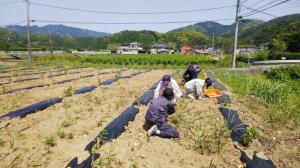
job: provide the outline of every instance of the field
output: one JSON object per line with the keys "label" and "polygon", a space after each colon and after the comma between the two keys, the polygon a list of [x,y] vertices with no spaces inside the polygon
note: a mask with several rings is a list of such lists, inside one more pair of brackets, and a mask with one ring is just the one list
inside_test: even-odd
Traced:
{"label": "field", "polygon": [[[194,55],[180,60],[178,55],[174,59],[163,56],[155,60],[151,57],[139,62],[141,55],[134,59],[129,56],[122,58],[121,66],[116,58],[104,58],[95,56],[79,57],[70,56],[52,57],[42,57],[34,56],[35,63],[33,67],[22,66],[3,66],[0,71],[0,116],[49,98],[59,97],[63,100],[40,111],[36,111],[21,118],[0,118],[0,167],[66,167],[76,156],[80,164],[91,155],[85,148],[95,137],[102,136],[101,132],[159,80],[163,74],[173,74],[173,78],[179,82],[185,64],[194,59]],[[242,74],[234,74],[215,68],[222,63],[206,58],[198,58],[197,62],[208,68],[201,73],[202,79],[206,72],[213,72],[213,76],[227,89],[223,92],[231,97],[231,103],[219,104],[216,98],[207,98],[200,100],[193,100],[183,97],[178,100],[175,114],[170,117],[169,122],[180,131],[180,139],[165,139],[157,137],[147,137],[146,132],[143,127],[145,121],[144,117],[149,105],[137,104],[139,111],[134,120],[129,122],[122,134],[112,141],[95,144],[90,152],[94,154],[99,153],[100,157],[95,157],[91,163],[92,167],[215,167],[242,167],[244,163],[240,159],[240,149],[250,153],[254,151],[262,152],[270,158],[277,167],[297,167],[300,163],[299,153],[300,135],[298,120],[299,99],[297,87],[292,88],[285,98],[281,91],[281,87],[273,92],[269,91],[265,94],[253,89],[253,85],[266,89],[267,85],[248,81],[269,81],[275,86],[273,79],[267,79],[264,75]],[[230,136],[231,131],[227,126],[227,122],[219,111],[220,106],[236,110],[242,121],[260,134],[256,137],[251,137],[251,143],[245,146],[234,144]],[[81,94],[77,94],[78,89],[95,85],[92,91]],[[102,84],[109,79],[118,79],[107,85]],[[27,89],[23,89],[38,84],[43,86]],[[295,85],[299,84],[297,80],[288,79]],[[5,72],[8,67],[18,70]],[[285,110],[284,105],[289,102],[289,109]],[[281,82],[289,87],[286,82]],[[32,79],[23,81],[21,79]],[[286,86],[282,86],[284,90]]]}

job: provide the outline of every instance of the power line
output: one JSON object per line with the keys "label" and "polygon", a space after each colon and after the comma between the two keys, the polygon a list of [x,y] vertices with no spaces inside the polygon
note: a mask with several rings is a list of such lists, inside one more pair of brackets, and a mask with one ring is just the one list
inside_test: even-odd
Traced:
{"label": "power line", "polygon": [[269,16],[274,17],[278,17],[276,15],[265,13],[267,12],[264,12],[254,9],[253,8],[242,5],[240,6],[242,6],[249,10],[252,10],[252,12],[257,12],[262,13]]}
{"label": "power line", "polygon": [[[260,9],[270,6],[268,5],[273,5],[271,4],[278,2],[276,1],[281,1],[279,0],[275,0],[273,1],[272,1],[268,3],[266,3],[266,4],[261,6],[257,8],[256,9],[256,10],[260,10]],[[252,12],[249,12],[243,15],[248,15],[253,13],[255,12],[250,11]]]}
{"label": "power line", "polygon": [[265,1],[266,0],[260,0],[251,6],[250,7],[252,8],[257,5]]}
{"label": "power line", "polygon": [[281,2],[276,4],[263,9],[251,14],[246,15],[243,17],[247,17],[253,15],[257,13],[262,12],[269,9],[277,6],[287,2],[291,0],[285,0]]}
{"label": "power line", "polygon": [[240,3],[242,4],[248,1],[249,0],[245,0]]}
{"label": "power line", "polygon": [[227,8],[235,7],[235,5],[222,6],[218,7],[209,8],[190,10],[174,11],[170,11],[152,12],[131,12],[113,11],[102,11],[90,10],[75,8],[70,8],[58,6],[46,4],[37,3],[33,2],[31,2],[31,4],[39,6],[49,7],[59,9],[72,11],[76,11],[92,13],[107,14],[118,14],[139,15],[143,15],[160,14],[169,14],[184,13],[188,13],[204,11],[215,10]]}
{"label": "power line", "polygon": [[[168,24],[185,23],[195,23],[200,22],[200,20],[186,21],[170,21],[152,22],[89,22],[71,21],[65,21],[47,20],[31,20],[31,22],[49,23],[63,23],[80,24],[92,24],[109,25],[119,25],[124,24],[128,25],[141,24]],[[233,19],[218,19],[214,20],[204,20],[207,21],[214,21],[214,22],[218,21],[235,20]]]}

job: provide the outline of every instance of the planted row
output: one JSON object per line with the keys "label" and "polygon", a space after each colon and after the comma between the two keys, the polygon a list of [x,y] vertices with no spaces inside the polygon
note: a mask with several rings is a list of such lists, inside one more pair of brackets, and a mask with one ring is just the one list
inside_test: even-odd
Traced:
{"label": "planted row", "polygon": [[[11,93],[15,93],[15,92],[24,90],[28,90],[40,87],[51,86],[48,84],[41,84],[39,85],[29,86],[27,87],[19,88],[6,91],[3,91],[3,93],[0,93],[0,95]],[[94,74],[90,74],[92,75],[88,75],[82,76],[78,78],[68,79],[59,81],[54,83],[55,84],[62,84],[67,83],[78,80],[83,78],[87,78],[97,76]],[[21,82],[25,80],[27,81],[30,80],[34,80],[38,78],[30,78],[28,79],[24,79],[17,81],[20,82]],[[102,72],[100,73],[99,74],[99,75],[106,74],[110,72]],[[119,72],[121,71],[125,71],[123,70],[119,70]],[[7,84],[9,83],[4,83]],[[60,74],[59,76],[61,76]],[[121,76],[120,78],[122,78]]]}
{"label": "planted row", "polygon": [[[63,102],[62,101],[63,98],[57,97],[49,99],[33,104],[28,106],[24,108],[19,109],[15,111],[9,112],[7,114],[0,116],[0,119],[10,119],[18,117],[22,118],[28,115],[29,114],[44,110],[45,109],[57,103]],[[81,94],[85,93],[90,92],[97,88],[98,87],[93,85],[91,86],[85,87],[75,90],[73,94]],[[147,71],[143,72],[135,73],[132,77],[142,73],[145,73],[149,71]]]}

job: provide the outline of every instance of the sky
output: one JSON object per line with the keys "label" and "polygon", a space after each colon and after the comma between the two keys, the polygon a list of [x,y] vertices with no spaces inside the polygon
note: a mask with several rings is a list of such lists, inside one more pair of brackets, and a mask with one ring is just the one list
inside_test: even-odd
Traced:
{"label": "sky", "polygon": [[[236,7],[231,7],[215,10],[200,11],[189,13],[181,13],[146,15],[140,15],[136,14],[132,15],[120,14],[114,14],[92,13],[77,11],[73,11],[58,9],[30,4],[30,16],[31,20],[41,20],[81,22],[115,22],[119,23],[130,22],[160,22],[195,21],[199,22],[206,21],[224,19],[230,19],[217,22],[224,24],[230,24],[234,23]],[[97,11],[112,12],[118,12],[137,13],[141,12],[145,13],[150,12],[177,11],[195,10],[227,6],[236,5],[237,1],[235,0],[30,0],[30,2],[57,6],[62,7]],[[69,26],[110,33],[115,33],[124,30],[152,30],[160,32],[166,32],[173,29],[197,23],[156,24],[120,24],[114,25],[108,24],[104,25],[100,24],[86,24],[64,23],[62,24]],[[23,0],[0,0],[0,26],[12,24],[26,20],[25,4]],[[300,13],[300,0],[291,0],[288,2],[263,12],[277,16],[282,16],[296,13]],[[275,0],[241,0],[244,6],[247,6],[256,9]],[[267,21],[275,17],[260,13],[256,14],[248,17],[250,18]],[[52,23],[36,22],[30,24],[42,26],[49,24],[61,24],[59,23]],[[245,7],[242,7],[241,14],[249,12]],[[23,22],[18,25],[24,25],[27,23]],[[278,0],[274,4],[285,0]]]}

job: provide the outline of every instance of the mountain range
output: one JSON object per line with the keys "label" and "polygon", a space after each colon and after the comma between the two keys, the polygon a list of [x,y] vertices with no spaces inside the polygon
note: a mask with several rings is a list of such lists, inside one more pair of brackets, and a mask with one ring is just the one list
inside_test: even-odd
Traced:
{"label": "mountain range", "polygon": [[[194,31],[201,32],[207,35],[212,36],[213,34],[218,36],[219,35],[224,35],[232,33],[235,29],[235,23],[229,25],[225,25],[215,22],[208,21],[206,22],[200,22],[193,25],[190,25],[185,27],[179,28],[169,31],[169,33],[172,33],[182,31]],[[265,23],[264,21],[251,19],[244,19],[239,25],[240,32],[241,31],[253,28]]]}
{"label": "mountain range", "polygon": [[[50,33],[56,35],[64,35],[78,37],[100,37],[108,35],[110,33],[103,32],[99,32],[86,29],[82,29],[63,25],[47,25],[42,27],[36,26],[31,27],[32,32],[46,34]],[[200,22],[193,25],[185,26],[186,27],[177,28],[166,33],[172,33],[184,31],[193,31],[200,32],[206,35],[210,36],[214,35],[218,36],[223,35],[229,35],[233,33],[235,29],[235,23],[228,25],[221,24],[217,22],[206,21],[208,22]],[[251,19],[246,19],[242,20],[239,25],[239,31],[242,37],[248,36],[254,34],[263,27],[267,27],[271,25],[279,25],[276,23],[284,23],[291,22],[300,18],[300,14],[294,14],[292,15],[288,15],[281,17],[276,18],[267,22],[259,20]],[[14,31],[19,33],[23,33],[27,31],[27,26],[11,25],[4,28],[11,31]]]}
{"label": "mountain range", "polygon": [[[99,32],[86,29],[82,29],[68,26],[62,25],[48,25],[40,27],[33,25],[35,26],[31,26],[31,31],[34,33],[38,33],[47,34],[50,32],[51,34],[58,35],[62,35],[78,37],[88,37],[86,36],[100,37],[108,35],[108,33],[103,32]],[[13,25],[9,25],[11,26],[6,26],[5,29],[12,31],[14,31],[19,33],[23,33],[27,31],[27,27],[25,26]]]}
{"label": "mountain range", "polygon": [[[154,43],[167,43],[177,49],[184,44],[209,46],[212,41],[212,34],[216,35],[215,42],[217,46],[224,46],[224,49],[230,51],[232,47],[232,38],[235,28],[235,24],[225,25],[215,22],[200,22],[195,24],[172,30],[166,33],[161,33],[149,30],[133,31],[128,30],[108,35],[108,33],[100,32],[60,25],[49,25],[40,27],[36,26],[32,26],[33,37],[32,42],[33,46],[37,48],[43,48],[45,49],[49,47],[48,33],[51,32],[52,36],[53,46],[60,49],[72,49],[76,48],[81,50],[88,49],[88,50],[93,49],[93,50],[110,48],[122,45],[128,45],[128,43],[135,41],[141,43],[142,46],[149,49]],[[300,14],[293,14],[276,18],[266,22],[258,20],[246,19],[240,22],[239,26],[238,45],[246,45],[253,44],[258,46],[263,43],[269,43],[274,39],[278,39],[283,40],[286,44],[288,52],[300,52]],[[22,49],[26,47],[26,26],[7,26],[5,30],[0,28],[0,50],[9,48],[17,50],[18,49]]]}

